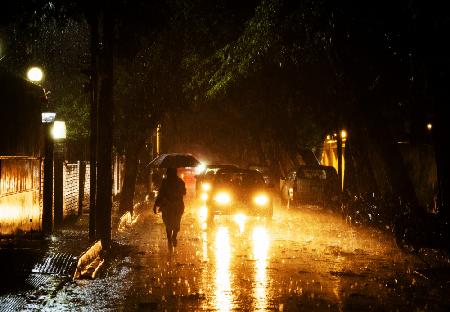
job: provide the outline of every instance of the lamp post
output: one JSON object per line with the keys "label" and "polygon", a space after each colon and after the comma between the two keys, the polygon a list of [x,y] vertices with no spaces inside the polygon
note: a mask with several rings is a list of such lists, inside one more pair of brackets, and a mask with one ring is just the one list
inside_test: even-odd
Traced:
{"label": "lamp post", "polygon": [[344,149],[345,145],[344,145],[347,138],[347,131],[343,129],[339,133],[336,138],[337,140],[337,148],[338,168],[339,189],[341,193],[343,191],[344,183]]}
{"label": "lamp post", "polygon": [[66,137],[66,126],[64,121],[54,121],[51,133],[52,133],[52,138],[54,141],[54,218],[55,228],[61,227],[63,220],[63,173],[64,151],[64,140]]}
{"label": "lamp post", "polygon": [[53,222],[53,154],[54,146],[51,134],[52,125],[56,114],[51,112],[42,112],[42,120],[44,131],[44,171],[43,194],[43,204],[42,225],[42,229],[44,234],[51,234],[52,230]]}
{"label": "lamp post", "polygon": [[[51,132],[56,113],[49,111],[47,106],[45,111],[43,111],[41,116],[42,120],[44,135],[44,170],[43,193],[42,230],[45,236],[52,233],[53,227],[53,153],[54,147]],[[28,69],[27,74],[27,79],[33,83],[38,84],[43,80],[44,75],[42,69],[35,66]]]}

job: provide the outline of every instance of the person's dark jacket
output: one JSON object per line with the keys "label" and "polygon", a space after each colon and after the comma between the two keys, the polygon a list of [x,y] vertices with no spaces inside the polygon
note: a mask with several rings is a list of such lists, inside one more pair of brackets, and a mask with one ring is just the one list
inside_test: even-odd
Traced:
{"label": "person's dark jacket", "polygon": [[163,214],[170,214],[179,215],[183,214],[184,210],[184,206],[183,197],[186,193],[185,184],[183,180],[176,176],[171,178],[166,178],[162,180],[158,195],[155,201],[155,206],[160,208],[160,209]]}

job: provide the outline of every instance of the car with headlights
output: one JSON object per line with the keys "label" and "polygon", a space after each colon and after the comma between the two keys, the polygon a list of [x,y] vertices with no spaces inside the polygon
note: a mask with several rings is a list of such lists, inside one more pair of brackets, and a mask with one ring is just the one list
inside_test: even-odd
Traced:
{"label": "car with headlights", "polygon": [[331,207],[335,206],[338,202],[339,189],[338,176],[335,168],[331,166],[311,165],[302,165],[290,171],[286,177],[281,179],[281,185],[280,189],[281,193],[281,202],[290,207],[304,205],[318,205]]}
{"label": "car with headlights", "polygon": [[232,215],[241,213],[245,215],[254,216],[263,216],[271,218],[273,214],[273,203],[271,193],[265,182],[262,174],[256,170],[233,168],[221,169],[216,172],[213,178],[210,195],[207,201],[208,215],[210,219],[217,215]]}
{"label": "car with headlights", "polygon": [[204,170],[200,173],[196,175],[196,184],[195,189],[197,198],[206,201],[211,190],[214,177],[218,170],[223,169],[237,169],[237,166],[232,164],[210,164],[205,166]]}

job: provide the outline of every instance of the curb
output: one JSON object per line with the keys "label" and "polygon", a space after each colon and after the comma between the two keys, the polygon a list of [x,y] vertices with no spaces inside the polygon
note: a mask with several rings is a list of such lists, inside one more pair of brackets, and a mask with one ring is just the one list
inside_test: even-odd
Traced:
{"label": "curb", "polygon": [[73,280],[88,278],[90,279],[94,279],[99,270],[104,263],[104,258],[103,260],[102,253],[103,249],[102,244],[100,240],[98,240],[90,247],[83,253],[80,256],[78,261],[76,270],[74,275]]}

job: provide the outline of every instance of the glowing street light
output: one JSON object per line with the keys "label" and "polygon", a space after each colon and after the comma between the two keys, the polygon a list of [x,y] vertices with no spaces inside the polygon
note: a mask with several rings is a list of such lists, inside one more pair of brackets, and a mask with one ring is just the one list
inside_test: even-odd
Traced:
{"label": "glowing street light", "polygon": [[66,126],[64,121],[55,120],[52,127],[51,131],[51,135],[54,141],[54,197],[54,223],[57,228],[62,225],[64,215],[63,210],[63,196],[64,184],[63,179],[64,175],[63,171],[64,153],[64,140],[66,137]]}
{"label": "glowing street light", "polygon": [[64,121],[54,121],[52,131],[52,135],[53,139],[57,140],[66,138],[66,126]]}
{"label": "glowing street light", "polygon": [[31,67],[27,72],[27,77],[31,82],[35,82],[36,83],[42,81],[44,75],[42,69],[38,67]]}
{"label": "glowing street light", "polygon": [[427,130],[431,131],[433,127],[434,126],[430,123],[428,123],[427,126]]}

